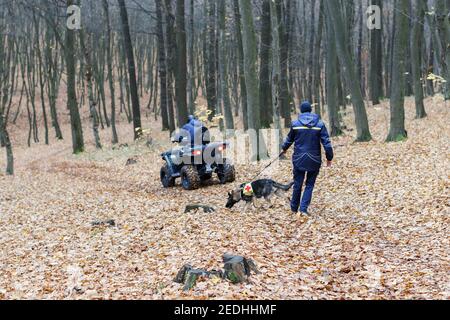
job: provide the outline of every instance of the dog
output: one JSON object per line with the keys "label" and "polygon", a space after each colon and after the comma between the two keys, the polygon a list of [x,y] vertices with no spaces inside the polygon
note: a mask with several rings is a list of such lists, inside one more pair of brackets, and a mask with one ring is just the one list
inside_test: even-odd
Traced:
{"label": "dog", "polygon": [[271,196],[275,194],[276,196],[280,190],[286,192],[290,190],[294,184],[294,182],[289,183],[291,184],[285,185],[281,184],[269,179],[261,179],[247,184],[243,184],[237,189],[233,191],[228,193],[228,201],[225,208],[231,209],[235,205],[241,201],[245,201],[246,205],[252,204],[256,209],[255,199],[259,199],[263,198],[271,204]]}

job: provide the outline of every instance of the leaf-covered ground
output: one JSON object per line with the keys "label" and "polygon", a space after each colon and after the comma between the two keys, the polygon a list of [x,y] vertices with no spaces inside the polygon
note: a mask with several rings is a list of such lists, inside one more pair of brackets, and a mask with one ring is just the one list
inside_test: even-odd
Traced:
{"label": "leaf-covered ground", "polygon": [[[410,138],[405,142],[385,144],[389,119],[388,104],[368,110],[374,142],[353,145],[353,130],[333,142],[337,145],[335,167],[321,171],[309,220],[298,220],[290,214],[287,198],[279,198],[275,209],[242,211],[241,205],[230,211],[224,208],[227,193],[234,185],[221,186],[214,183],[196,192],[186,192],[179,187],[169,190],[162,189],[159,181],[160,151],[168,147],[166,135],[153,130],[153,145],[150,149],[142,145],[136,146],[130,142],[132,133],[128,124],[120,124],[121,140],[131,146],[113,150],[108,144],[109,134],[103,130],[104,151],[95,151],[90,143],[87,154],[71,156],[69,125],[64,125],[66,141],[26,148],[26,123],[11,128],[16,156],[16,177],[0,176],[0,299],[175,299],[409,299],[450,299],[449,186],[450,158],[449,147],[448,107],[437,98],[426,101],[429,118],[415,121],[413,101],[407,100],[407,128]],[[199,282],[193,292],[183,293],[182,286],[172,281],[178,270],[185,262],[200,268],[213,269],[222,268],[221,255],[228,252],[254,259],[262,274],[252,276],[248,284],[234,285],[224,281],[206,280]],[[291,161],[286,161],[270,173],[270,177],[283,183],[291,180]],[[266,163],[250,166],[238,166],[238,183],[252,178]],[[210,204],[218,210],[214,213],[195,212],[184,214],[185,205],[192,203]],[[114,219],[116,227],[91,227],[92,221]],[[126,160],[134,155],[138,161],[137,165],[125,166]],[[85,136],[90,142],[92,135],[86,121]],[[4,150],[2,150],[0,167],[5,168]],[[352,119],[350,111],[345,122],[351,127]],[[152,119],[145,123],[150,128]]]}

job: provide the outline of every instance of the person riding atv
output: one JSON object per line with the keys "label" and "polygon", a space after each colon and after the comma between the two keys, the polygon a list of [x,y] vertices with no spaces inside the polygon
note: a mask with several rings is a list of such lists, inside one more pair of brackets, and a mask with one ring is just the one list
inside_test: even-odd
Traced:
{"label": "person riding atv", "polygon": [[218,176],[220,183],[224,184],[235,181],[235,167],[224,157],[223,153],[229,144],[225,142],[217,142],[211,143],[210,134],[208,128],[200,121],[193,116],[189,116],[188,122],[180,129],[172,139],[172,143],[180,143],[181,147],[175,148],[160,155],[165,162],[160,172],[160,176],[163,187],[167,188],[174,187],[176,178],[181,178],[182,187],[187,190],[194,190],[199,188],[202,182],[210,180],[215,172]]}
{"label": "person riding atv", "polygon": [[194,115],[190,115],[187,122],[181,129],[177,134],[174,142],[190,142],[191,146],[200,145],[206,145],[210,143],[210,138],[209,129],[199,120]]}

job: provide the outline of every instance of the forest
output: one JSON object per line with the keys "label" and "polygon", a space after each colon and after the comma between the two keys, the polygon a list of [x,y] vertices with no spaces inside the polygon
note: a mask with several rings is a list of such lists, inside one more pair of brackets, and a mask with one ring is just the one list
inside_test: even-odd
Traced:
{"label": "forest", "polygon": [[[450,0],[18,0],[0,0],[0,299],[449,299],[449,184]],[[299,219],[289,211],[289,195],[278,198],[270,209],[225,209],[227,191],[260,175],[286,184],[292,181],[291,152],[271,167],[284,139],[297,118],[302,101],[309,101],[328,129],[335,151],[334,166],[320,170],[309,219]],[[234,161],[235,181],[224,185],[210,175],[198,190],[188,191],[184,184],[168,188],[164,181],[161,154],[174,147],[170,137],[187,123],[193,114],[224,140],[231,141],[230,154],[250,153],[246,161]],[[174,280],[184,265],[215,270],[226,264],[225,253],[249,258],[257,271],[241,283],[202,274],[188,290]],[[241,150],[237,144],[257,132]],[[275,132],[275,139],[261,132]],[[197,203],[200,210],[187,210]]]}

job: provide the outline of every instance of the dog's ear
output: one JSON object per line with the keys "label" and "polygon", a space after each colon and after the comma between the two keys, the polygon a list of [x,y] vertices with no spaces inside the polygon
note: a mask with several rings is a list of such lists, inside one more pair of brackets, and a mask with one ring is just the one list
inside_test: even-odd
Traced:
{"label": "dog's ear", "polygon": [[228,192],[228,196],[231,197],[232,197],[232,193],[230,192]]}
{"label": "dog's ear", "polygon": [[232,193],[231,197],[232,196],[234,201],[240,201],[242,199],[241,194],[241,190],[236,190]]}

